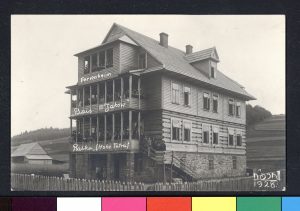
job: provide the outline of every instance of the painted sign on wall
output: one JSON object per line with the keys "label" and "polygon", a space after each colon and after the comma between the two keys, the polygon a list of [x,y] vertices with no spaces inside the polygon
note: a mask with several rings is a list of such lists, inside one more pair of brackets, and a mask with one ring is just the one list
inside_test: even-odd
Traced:
{"label": "painted sign on wall", "polygon": [[89,82],[89,81],[102,80],[112,77],[112,74],[110,73],[98,73],[98,74],[90,76],[82,76],[80,79],[80,83]]}
{"label": "painted sign on wall", "polygon": [[86,144],[73,144],[72,149],[73,152],[97,152],[114,151],[125,151],[130,149],[130,142],[128,141],[120,143],[118,143],[97,144],[93,146]]}
{"label": "painted sign on wall", "polygon": [[126,103],[125,102],[121,103],[115,102],[115,103],[108,104],[110,103],[108,103],[104,104],[104,111],[107,112],[111,110],[120,109],[125,108]]}

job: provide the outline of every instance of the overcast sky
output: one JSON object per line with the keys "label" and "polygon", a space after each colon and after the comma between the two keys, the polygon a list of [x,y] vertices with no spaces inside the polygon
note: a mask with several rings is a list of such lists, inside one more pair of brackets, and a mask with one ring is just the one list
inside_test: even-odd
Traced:
{"label": "overcast sky", "polygon": [[38,129],[44,127],[69,127],[70,101],[69,95],[65,94],[66,86],[73,85],[77,82],[77,59],[74,54],[98,45],[102,42],[110,27],[115,22],[158,40],[160,32],[166,32],[169,36],[169,45],[185,50],[185,44],[191,44],[195,51],[216,46],[220,60],[218,69],[244,86],[249,93],[255,96],[257,100],[249,102],[253,105],[261,105],[275,114],[285,113],[285,16],[278,16],[203,16],[187,15],[183,16],[157,15],[153,16],[145,15],[134,16],[108,15],[91,15],[87,16],[77,15],[13,15],[11,32],[12,64],[11,74],[12,78],[12,116],[11,123],[12,135],[18,134],[22,131]]}

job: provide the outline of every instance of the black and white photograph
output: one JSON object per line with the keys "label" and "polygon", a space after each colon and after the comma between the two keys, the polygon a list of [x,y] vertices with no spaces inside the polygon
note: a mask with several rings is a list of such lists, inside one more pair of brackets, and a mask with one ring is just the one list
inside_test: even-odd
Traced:
{"label": "black and white photograph", "polygon": [[169,191],[286,191],[286,149],[285,56],[285,15],[11,15],[11,191],[18,191]]}

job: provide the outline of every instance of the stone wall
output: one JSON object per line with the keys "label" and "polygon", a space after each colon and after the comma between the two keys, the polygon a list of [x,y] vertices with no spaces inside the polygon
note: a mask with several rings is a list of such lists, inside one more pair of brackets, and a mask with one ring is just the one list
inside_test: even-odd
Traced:
{"label": "stone wall", "polygon": [[[233,155],[215,154],[193,153],[175,152],[174,155],[178,157],[185,165],[190,167],[194,172],[198,173],[200,178],[220,178],[229,177],[242,176],[246,175],[246,155]],[[213,169],[209,169],[209,160],[213,160],[214,167]],[[236,159],[236,169],[233,169],[233,157],[237,158]]]}

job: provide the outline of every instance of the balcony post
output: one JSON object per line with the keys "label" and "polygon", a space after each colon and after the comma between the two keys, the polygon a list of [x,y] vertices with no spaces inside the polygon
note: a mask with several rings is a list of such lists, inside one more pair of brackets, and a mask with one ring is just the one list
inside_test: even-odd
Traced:
{"label": "balcony post", "polygon": [[129,138],[130,142],[132,138],[132,112],[133,111],[129,110]]}
{"label": "balcony post", "polygon": [[78,124],[79,126],[78,122],[79,122],[77,118],[76,121],[76,145],[78,141]]}
{"label": "balcony post", "polygon": [[90,138],[92,134],[91,128],[92,130],[92,118],[90,115],[89,120],[89,134]]}
{"label": "balcony post", "polygon": [[115,128],[115,116],[113,112],[112,114],[112,142],[114,142]]}
{"label": "balcony post", "polygon": [[132,91],[132,75],[130,75],[129,78],[129,103],[131,107],[131,103]]}
{"label": "balcony post", "polygon": [[107,131],[106,133],[107,128],[107,124],[106,119],[107,121],[106,115],[105,113],[104,118],[104,142],[106,145],[106,137],[107,139],[106,135],[107,137]]}
{"label": "balcony post", "polygon": [[83,96],[83,101],[82,104],[84,109],[85,105],[85,86],[82,87],[83,93],[82,98]]}
{"label": "balcony post", "polygon": [[79,97],[78,94],[78,87],[76,87],[76,108],[78,108],[78,101]]}
{"label": "balcony post", "polygon": [[98,82],[97,85],[97,110],[99,113],[99,87],[100,87]]}
{"label": "balcony post", "polygon": [[90,85],[89,88],[90,95],[89,96],[90,100],[89,98],[90,107],[90,111],[92,108],[92,85]]}
{"label": "balcony post", "polygon": [[140,77],[138,77],[138,105],[140,110],[141,104],[140,100],[141,102],[141,95],[140,97],[141,93],[141,88],[140,90],[141,82]]}
{"label": "balcony post", "polygon": [[121,99],[120,100],[122,105],[123,100],[124,86],[123,76],[122,78],[121,76]]}
{"label": "balcony post", "polygon": [[99,139],[99,116],[98,113],[96,118],[97,118],[96,132],[97,143],[98,145]]}
{"label": "balcony post", "polygon": [[141,133],[141,129],[140,131],[141,127],[140,129],[141,125],[141,121],[140,123],[141,119],[141,113],[139,110],[138,115],[138,137],[140,141]]}
{"label": "balcony post", "polygon": [[84,116],[82,117],[83,121],[82,125],[83,131],[82,129],[83,134],[82,132],[82,137],[84,140],[85,136],[85,120]]}
{"label": "balcony post", "polygon": [[70,103],[71,101],[70,106],[70,115],[72,115],[72,89],[70,89]]}
{"label": "balcony post", "polygon": [[107,101],[107,82],[105,80],[105,94],[104,92],[105,98],[105,105]]}
{"label": "balcony post", "polygon": [[121,110],[121,122],[120,126],[121,124],[120,128],[121,126],[121,132],[120,130],[121,135],[120,133],[121,137],[121,144],[123,140],[123,113]]}
{"label": "balcony post", "polygon": [[93,72],[92,71],[92,56],[90,54],[89,59],[89,73]]}
{"label": "balcony post", "polygon": [[72,139],[72,118],[70,118],[70,127],[71,137]]}
{"label": "balcony post", "polygon": [[115,80],[113,78],[113,104],[115,101]]}

